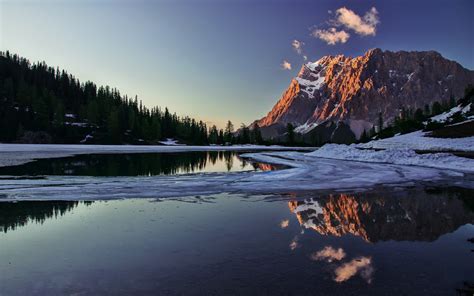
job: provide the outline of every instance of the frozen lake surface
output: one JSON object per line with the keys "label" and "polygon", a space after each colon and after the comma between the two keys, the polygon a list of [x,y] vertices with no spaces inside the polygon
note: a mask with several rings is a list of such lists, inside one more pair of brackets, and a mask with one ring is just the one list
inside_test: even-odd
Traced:
{"label": "frozen lake surface", "polygon": [[[307,153],[292,151],[265,151],[249,153],[244,150],[239,151],[190,151],[158,153],[113,153],[87,154],[81,153],[75,156],[60,157],[56,154],[55,158],[34,160],[13,166],[0,167],[0,201],[27,200],[102,200],[132,198],[154,198],[227,193],[262,194],[294,191],[317,190],[333,190],[354,191],[367,190],[375,186],[411,186],[419,182],[474,188],[474,160],[443,154],[434,158],[426,155],[411,157],[411,153],[382,154],[374,158],[370,155],[381,152],[363,153],[365,162],[342,159],[331,159],[329,154],[318,155],[319,151]],[[420,166],[420,157],[426,160],[427,165],[447,164],[447,167],[434,167]],[[397,163],[383,163],[379,160],[396,159]],[[404,161],[402,155],[410,156]],[[451,161],[458,161],[455,167]],[[406,165],[407,161],[415,165]],[[277,167],[286,169],[275,170]],[[413,162],[414,157],[419,162]]]}

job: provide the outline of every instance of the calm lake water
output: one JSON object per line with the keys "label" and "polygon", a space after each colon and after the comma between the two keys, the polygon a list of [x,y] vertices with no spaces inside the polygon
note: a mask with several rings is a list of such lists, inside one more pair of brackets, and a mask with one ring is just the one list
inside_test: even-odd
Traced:
{"label": "calm lake water", "polygon": [[277,166],[254,163],[239,157],[244,152],[224,151],[199,151],[201,152],[169,153],[147,153],[125,154],[101,154],[79,155],[70,157],[47,159],[42,159],[22,165],[9,167],[0,167],[0,175],[65,175],[88,176],[146,176],[179,174],[213,172],[231,172],[261,170],[272,170]]}
{"label": "calm lake water", "polygon": [[221,295],[225,294],[250,295],[456,295],[456,289],[468,289],[474,278],[474,243],[467,240],[474,238],[474,218],[473,191],[459,188],[413,188],[402,190],[378,190],[370,193],[342,194],[299,193],[263,196],[220,195],[174,199],[137,199],[91,202],[0,202],[0,278],[0,295],[6,295]]}
{"label": "calm lake water", "polygon": [[[36,201],[0,202],[0,295],[306,295],[472,295],[474,280],[474,190],[451,187],[439,188],[419,185],[411,188],[382,188],[363,193],[346,193],[296,192],[284,194],[260,195],[223,194],[162,199],[133,199],[89,202],[63,201]],[[0,169],[0,175],[54,175],[133,176],[276,169],[270,165],[246,162],[234,152],[192,152],[188,153],[106,155],[88,155],[36,161],[25,165]]]}

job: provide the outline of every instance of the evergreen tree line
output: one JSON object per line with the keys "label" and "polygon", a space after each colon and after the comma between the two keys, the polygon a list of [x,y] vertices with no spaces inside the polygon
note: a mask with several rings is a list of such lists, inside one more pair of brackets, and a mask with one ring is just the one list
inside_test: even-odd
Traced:
{"label": "evergreen tree line", "polygon": [[[429,118],[443,113],[460,104],[464,106],[474,102],[474,89],[472,86],[468,86],[465,90],[465,94],[461,99],[457,100],[452,96],[449,101],[438,102],[438,101],[432,103],[432,105],[425,105],[423,109],[417,108],[416,110],[408,108],[402,107],[399,115],[395,117],[393,123],[385,127],[381,113],[379,113],[378,125],[379,129],[378,134],[375,130],[375,125],[370,132],[364,131],[359,141],[362,142],[366,142],[376,135],[380,138],[386,138],[391,137],[398,133],[403,134],[423,129],[424,130],[434,130],[442,127],[449,123],[432,122]],[[449,124],[460,122],[466,119],[459,111],[451,117]],[[472,113],[474,108],[474,104],[472,104],[470,113]]]}
{"label": "evergreen tree line", "polygon": [[99,86],[89,81],[82,83],[72,75],[58,68],[50,67],[43,62],[31,64],[29,60],[7,52],[0,52],[0,123],[0,142],[53,143],[80,143],[115,144],[127,143],[132,144],[154,144],[163,139],[174,138],[184,143],[193,145],[248,143],[263,143],[258,127],[251,132],[246,126],[240,133],[235,133],[231,122],[229,121],[225,130],[212,126],[209,130],[205,123],[188,117],[181,117],[171,113],[167,108],[163,110],[158,107],[146,108],[139,99],[121,95],[117,89],[106,86]]}

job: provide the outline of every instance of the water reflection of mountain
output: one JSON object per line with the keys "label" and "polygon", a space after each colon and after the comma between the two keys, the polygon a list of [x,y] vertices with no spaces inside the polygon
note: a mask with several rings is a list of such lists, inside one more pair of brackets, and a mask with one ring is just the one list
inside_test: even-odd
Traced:
{"label": "water reflection of mountain", "polygon": [[352,234],[360,237],[369,242],[393,240],[400,241],[433,241],[442,235],[453,231],[465,224],[474,222],[474,212],[471,205],[465,202],[473,197],[474,190],[461,189],[440,191],[420,190],[409,190],[401,192],[391,193],[332,194],[325,196],[308,198],[300,201],[289,201],[290,210],[295,213],[299,222],[303,227],[312,229],[323,235],[341,236],[347,234]]}
{"label": "water reflection of mountain", "polygon": [[[80,204],[80,202],[76,201],[23,201],[21,202],[0,202],[0,229],[4,232],[15,230],[18,227],[24,226],[30,223],[43,223],[48,219],[62,216]],[[81,202],[84,204],[90,204],[93,202]]]}
{"label": "water reflection of mountain", "polygon": [[195,151],[197,152],[175,153],[150,153],[128,154],[106,154],[80,155],[72,157],[53,159],[44,159],[18,166],[0,168],[0,175],[77,175],[100,176],[133,176],[166,175],[182,173],[191,173],[200,171],[204,171],[211,166],[216,166],[215,170],[229,171],[238,168],[250,170],[255,169],[261,169],[266,170],[268,166],[261,167],[250,163],[238,157],[238,153],[231,151]]}

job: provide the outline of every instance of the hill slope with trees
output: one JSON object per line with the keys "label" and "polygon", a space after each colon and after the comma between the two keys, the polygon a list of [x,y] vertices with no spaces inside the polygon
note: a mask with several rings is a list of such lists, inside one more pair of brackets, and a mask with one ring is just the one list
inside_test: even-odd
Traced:
{"label": "hill slope with trees", "polygon": [[45,62],[33,63],[7,51],[0,54],[0,142],[35,143],[82,143],[105,144],[158,144],[160,139],[172,138],[179,139],[182,143],[198,145],[215,144],[224,144],[225,134],[214,126],[209,129],[204,122],[187,117],[181,117],[171,113],[167,108],[163,110],[158,107],[146,108],[137,97],[132,98],[121,94],[117,89],[106,86],[99,86],[89,81],[82,83],[72,75],[63,70],[48,66]]}

